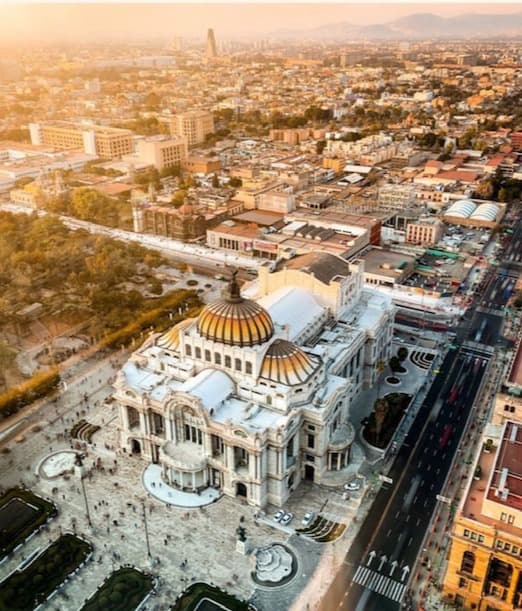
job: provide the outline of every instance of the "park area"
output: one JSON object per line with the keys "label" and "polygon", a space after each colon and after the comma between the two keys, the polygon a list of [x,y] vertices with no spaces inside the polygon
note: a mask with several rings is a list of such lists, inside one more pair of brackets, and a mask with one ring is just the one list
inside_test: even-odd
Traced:
{"label": "park area", "polygon": [[112,611],[134,611],[141,604],[143,600],[151,591],[154,585],[152,577],[143,573],[132,567],[123,567],[110,575],[109,577],[85,604],[80,611],[104,611],[109,609]]}
{"label": "park area", "polygon": [[195,583],[184,592],[171,609],[171,611],[249,611],[251,608],[247,602],[241,601],[216,587],[203,583]]}
{"label": "park area", "polygon": [[0,559],[8,554],[21,544],[50,518],[55,516],[57,512],[56,507],[51,503],[27,490],[20,488],[15,488],[6,492],[0,499]]}
{"label": "park area", "polygon": [[67,532],[50,545],[28,565],[11,573],[0,585],[0,611],[31,611],[48,599],[51,594],[63,584],[70,574],[76,571],[87,559],[92,551],[91,545],[82,539]]}

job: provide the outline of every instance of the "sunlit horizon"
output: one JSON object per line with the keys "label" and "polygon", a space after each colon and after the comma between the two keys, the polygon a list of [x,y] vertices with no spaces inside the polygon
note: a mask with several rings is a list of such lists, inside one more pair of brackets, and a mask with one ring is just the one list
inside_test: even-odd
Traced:
{"label": "sunlit horizon", "polygon": [[8,3],[0,5],[0,39],[4,42],[44,42],[83,43],[150,39],[165,39],[176,36],[203,40],[209,27],[214,29],[219,39],[244,39],[249,37],[270,36],[281,30],[291,29],[297,31],[334,23],[344,22],[356,25],[369,25],[386,23],[415,13],[431,13],[443,17],[452,17],[467,13],[482,14],[500,14],[521,13],[521,7],[517,4],[436,3],[400,4],[373,3],[369,4],[250,4],[244,3],[224,4],[96,4],[66,3],[62,4]]}

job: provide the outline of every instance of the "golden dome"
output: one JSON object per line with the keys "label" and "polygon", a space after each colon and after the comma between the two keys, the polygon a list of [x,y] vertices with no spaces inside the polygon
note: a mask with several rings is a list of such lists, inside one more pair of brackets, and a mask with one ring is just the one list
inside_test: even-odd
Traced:
{"label": "golden dome", "polygon": [[255,302],[241,297],[238,284],[235,279],[236,272],[234,272],[229,289],[229,294],[226,298],[205,306],[198,318],[197,327],[199,334],[210,340],[229,345],[240,346],[252,346],[261,344],[269,340],[274,332],[273,322],[268,312]]}
{"label": "golden dome", "polygon": [[180,322],[175,325],[170,329],[158,338],[156,343],[159,347],[169,349],[175,349],[179,344],[179,331],[188,327],[192,324],[195,319],[193,318],[187,318]]}
{"label": "golden dome", "polygon": [[277,338],[270,346],[266,353],[261,367],[260,376],[275,382],[279,382],[291,386],[305,382],[314,372],[319,365],[315,361],[296,345],[291,342]]}

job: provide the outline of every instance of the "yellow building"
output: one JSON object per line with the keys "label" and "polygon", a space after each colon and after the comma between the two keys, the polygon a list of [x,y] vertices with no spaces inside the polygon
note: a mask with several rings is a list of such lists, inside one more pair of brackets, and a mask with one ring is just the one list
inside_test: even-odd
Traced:
{"label": "yellow building", "polygon": [[473,470],[474,474],[460,503],[451,534],[451,545],[443,587],[444,599],[453,602],[460,608],[481,611],[505,611],[520,608],[522,604],[522,465],[521,461],[522,425],[507,419],[503,425],[490,425],[487,434],[487,438],[478,456]]}
{"label": "yellow building", "polygon": [[192,173],[200,173],[207,174],[221,170],[221,162],[219,158],[209,157],[201,155],[200,156],[190,155],[183,161],[182,168],[185,170]]}
{"label": "yellow building", "polygon": [[152,165],[160,171],[166,168],[180,166],[186,158],[187,154],[187,142],[185,138],[177,137],[170,137],[159,136],[139,141],[137,145],[137,157],[140,162],[146,163]]}
{"label": "yellow building", "polygon": [[32,144],[52,146],[61,149],[75,149],[82,150],[86,153],[109,159],[119,158],[133,151],[132,130],[61,121],[50,121],[43,123],[31,123],[29,126]]}
{"label": "yellow building", "polygon": [[437,219],[429,218],[413,223],[408,223],[406,227],[406,242],[410,244],[423,245],[421,244],[431,245],[435,244],[442,238],[444,231],[443,224]]}
{"label": "yellow building", "polygon": [[172,118],[171,125],[171,135],[181,136],[186,138],[189,146],[193,146],[204,142],[207,134],[214,133],[214,123],[213,114],[208,111],[200,111],[196,110],[178,114]]}
{"label": "yellow building", "polygon": [[323,157],[322,164],[323,162],[323,168],[328,169],[333,169],[336,174],[341,174],[346,163],[345,158]]}

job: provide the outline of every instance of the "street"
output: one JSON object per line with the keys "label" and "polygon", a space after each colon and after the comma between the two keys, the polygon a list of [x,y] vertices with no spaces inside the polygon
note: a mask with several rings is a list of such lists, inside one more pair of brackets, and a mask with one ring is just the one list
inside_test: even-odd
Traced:
{"label": "street", "polygon": [[347,611],[394,611],[401,608],[412,608],[408,590],[408,584],[440,493],[448,476],[453,459],[493,352],[501,334],[503,319],[502,307],[505,302],[505,291],[501,290],[505,279],[502,275],[491,272],[485,280],[482,295],[476,297],[476,308],[470,310],[458,326],[455,348],[449,350],[388,474],[393,483],[382,486],[346,557],[345,561],[322,602],[319,610],[343,609]]}

